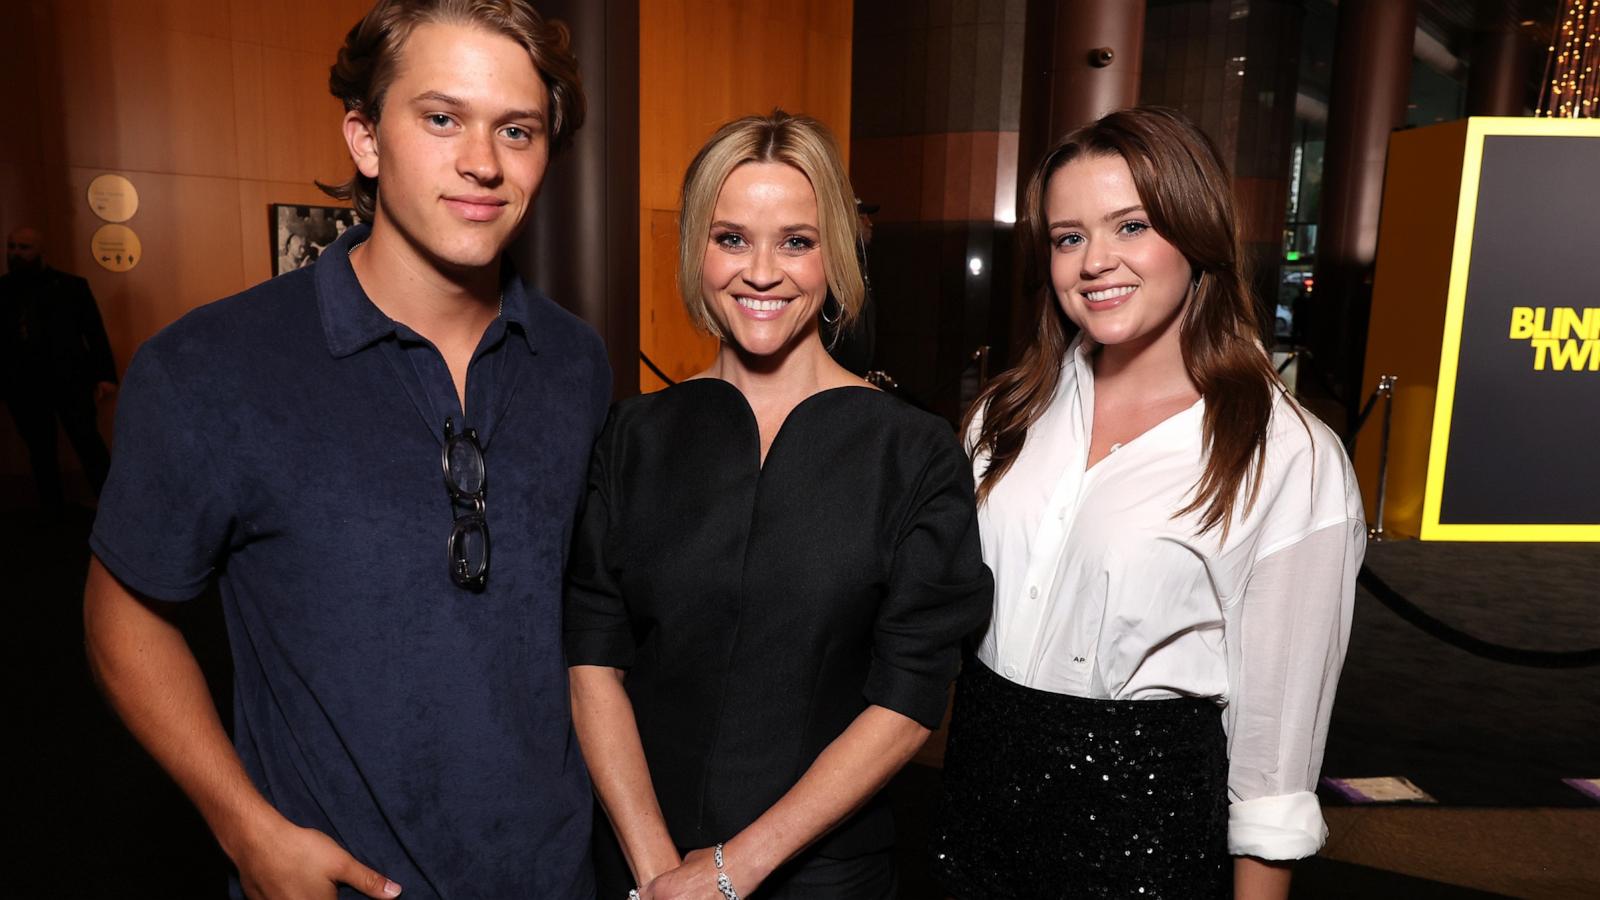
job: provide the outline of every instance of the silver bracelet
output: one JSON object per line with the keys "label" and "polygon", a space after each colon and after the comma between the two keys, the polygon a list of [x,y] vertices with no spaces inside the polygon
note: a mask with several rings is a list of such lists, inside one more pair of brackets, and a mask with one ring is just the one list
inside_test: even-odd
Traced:
{"label": "silver bracelet", "polygon": [[715,866],[718,871],[717,880],[717,888],[726,900],[739,900],[739,895],[733,886],[729,877],[724,871],[723,843],[719,843],[714,846],[714,860]]}

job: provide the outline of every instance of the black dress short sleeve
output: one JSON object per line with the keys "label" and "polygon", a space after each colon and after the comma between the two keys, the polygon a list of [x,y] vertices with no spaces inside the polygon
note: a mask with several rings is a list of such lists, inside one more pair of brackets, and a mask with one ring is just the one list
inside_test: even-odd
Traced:
{"label": "black dress short sleeve", "polygon": [[564,616],[564,640],[568,666],[592,665],[626,669],[633,665],[636,647],[618,580],[608,565],[606,547],[610,534],[610,505],[614,500],[610,479],[616,447],[616,415],[609,417],[598,440],[591,460],[585,498],[577,521],[567,574]]}
{"label": "black dress short sleeve", "polygon": [[962,639],[985,625],[991,609],[992,579],[981,559],[974,509],[974,487],[970,465],[952,435],[946,440],[935,436],[936,446],[909,497],[906,516],[896,540],[888,590],[880,604],[874,627],[873,658],[864,693],[868,702],[899,712],[931,729],[938,727],[945,711],[948,686],[959,670]]}
{"label": "black dress short sleeve", "polygon": [[[621,667],[659,803],[676,844],[702,848],[737,833],[778,800],[868,705],[879,704],[933,728],[939,723],[964,639],[983,625],[991,605],[991,581],[981,560],[970,470],[948,423],[873,389],[849,386],[816,393],[793,409],[762,458],[756,418],[740,392],[726,382],[703,378],[617,404],[599,442],[569,568],[565,627],[568,664]],[[879,798],[822,839],[815,848],[824,855],[847,857],[888,847],[894,840],[887,807]]]}

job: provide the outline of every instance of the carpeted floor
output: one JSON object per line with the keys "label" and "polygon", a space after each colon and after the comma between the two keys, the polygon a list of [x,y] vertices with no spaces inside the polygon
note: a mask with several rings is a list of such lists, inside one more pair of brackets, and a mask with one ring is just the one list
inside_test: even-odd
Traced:
{"label": "carpeted floor", "polygon": [[[1491,661],[1464,651],[1420,631],[1362,590],[1358,594],[1354,631],[1335,707],[1323,775],[1335,777],[1404,776],[1445,805],[1521,807],[1542,806],[1595,807],[1595,802],[1562,782],[1563,778],[1600,778],[1600,668],[1536,668]],[[1557,652],[1600,647],[1600,544],[1478,544],[1401,541],[1369,545],[1368,566],[1390,586],[1436,618],[1481,640],[1521,649]],[[1338,795],[1323,791],[1327,803],[1345,802]]]}

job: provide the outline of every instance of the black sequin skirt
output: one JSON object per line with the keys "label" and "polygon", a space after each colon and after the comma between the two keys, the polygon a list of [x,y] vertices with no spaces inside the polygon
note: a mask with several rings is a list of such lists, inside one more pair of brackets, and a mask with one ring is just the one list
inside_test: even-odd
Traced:
{"label": "black sequin skirt", "polygon": [[1176,900],[1229,897],[1232,887],[1232,863],[1227,850],[1227,757],[1220,708],[1213,702],[1190,698],[1135,701],[1093,700],[1036,690],[1005,680],[975,660],[968,661],[958,683],[944,766],[944,787],[930,848],[933,874],[960,900],[999,898],[1125,897]]}

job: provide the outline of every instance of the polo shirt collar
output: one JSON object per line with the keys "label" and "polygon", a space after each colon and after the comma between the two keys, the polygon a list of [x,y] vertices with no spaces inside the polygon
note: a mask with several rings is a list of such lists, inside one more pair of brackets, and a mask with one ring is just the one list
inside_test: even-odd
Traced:
{"label": "polo shirt collar", "polygon": [[508,326],[508,331],[521,335],[521,340],[530,352],[535,352],[535,347],[531,316],[532,301],[529,295],[529,290],[509,262],[505,261],[501,286],[502,295],[501,318],[505,320]]}
{"label": "polo shirt collar", "polygon": [[395,323],[371,302],[360,285],[349,258],[350,251],[370,235],[370,225],[359,224],[349,228],[320,254],[313,270],[322,322],[329,351],[336,359],[346,357],[395,332]]}
{"label": "polo shirt collar", "polygon": [[[336,358],[347,357],[395,333],[397,323],[382,312],[369,298],[360,284],[349,258],[350,251],[370,236],[370,225],[358,224],[348,229],[321,253],[313,267],[318,302],[328,350]],[[506,263],[502,279],[502,305],[501,316],[532,353],[534,347],[531,325],[531,301],[527,289],[510,265]]]}

